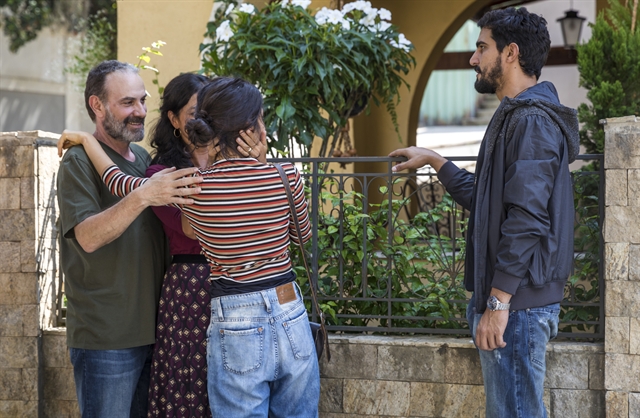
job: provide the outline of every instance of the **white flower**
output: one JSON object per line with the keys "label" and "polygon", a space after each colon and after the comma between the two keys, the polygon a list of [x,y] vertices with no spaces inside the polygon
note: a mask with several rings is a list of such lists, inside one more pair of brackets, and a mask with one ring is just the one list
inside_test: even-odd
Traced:
{"label": "white flower", "polygon": [[229,5],[225,12],[225,16],[230,14],[233,10],[235,6],[233,5],[235,4],[229,4]]}
{"label": "white flower", "polygon": [[311,0],[291,0],[292,7],[293,6],[299,6],[305,9],[308,7],[311,2]]}
{"label": "white flower", "polygon": [[328,23],[333,24],[340,24],[343,19],[343,18],[340,12],[336,10],[333,10],[328,16],[328,20],[327,18]]}
{"label": "white flower", "polygon": [[377,9],[372,7],[360,21],[360,24],[367,26],[374,26],[375,24],[375,20],[378,14],[377,13]]}
{"label": "white flower", "polygon": [[377,31],[382,32],[386,31],[391,25],[389,22],[381,21],[376,26]]}
{"label": "white flower", "polygon": [[230,27],[230,23],[228,20],[224,20],[216,30],[216,42],[227,42],[234,34]]}
{"label": "white flower", "polygon": [[327,22],[330,11],[331,10],[326,7],[324,7],[318,11],[315,15],[315,19],[316,21],[319,25],[323,25]]}
{"label": "white flower", "polygon": [[346,30],[350,29],[350,23],[345,19],[340,11],[324,7],[316,13],[315,18],[316,22],[320,25],[331,24],[335,25],[340,24]]}
{"label": "white flower", "polygon": [[256,7],[251,4],[247,3],[244,3],[239,6],[238,11],[241,12],[250,14],[254,14],[256,9],[254,8]]}
{"label": "white flower", "polygon": [[280,5],[282,7],[286,7],[288,5],[289,1],[290,0],[281,0]]}
{"label": "white flower", "polygon": [[353,10],[360,10],[364,12],[364,13],[368,13],[371,9],[372,7],[370,1],[358,0],[357,1],[349,3],[348,3],[343,7],[342,12],[345,14]]}
{"label": "white flower", "polygon": [[380,19],[390,21],[391,19],[391,12],[388,10],[384,8],[380,8],[379,11],[379,15]]}
{"label": "white flower", "polygon": [[368,26],[368,29],[372,32],[378,32],[376,33],[384,32],[392,26],[389,22],[382,21],[378,23],[371,26]]}
{"label": "white flower", "polygon": [[397,48],[402,49],[407,52],[409,52],[411,48],[412,44],[405,36],[404,34],[399,34],[397,43],[395,40],[391,40],[390,43],[393,47]]}

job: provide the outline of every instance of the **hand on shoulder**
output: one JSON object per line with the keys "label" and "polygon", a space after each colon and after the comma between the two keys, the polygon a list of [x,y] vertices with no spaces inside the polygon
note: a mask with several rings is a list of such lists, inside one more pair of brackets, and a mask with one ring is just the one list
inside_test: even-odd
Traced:
{"label": "hand on shoulder", "polygon": [[86,132],[80,131],[64,130],[61,135],[59,139],[57,144],[58,152],[58,156],[62,158],[63,151],[77,145],[84,145],[90,141],[98,141],[92,134]]}

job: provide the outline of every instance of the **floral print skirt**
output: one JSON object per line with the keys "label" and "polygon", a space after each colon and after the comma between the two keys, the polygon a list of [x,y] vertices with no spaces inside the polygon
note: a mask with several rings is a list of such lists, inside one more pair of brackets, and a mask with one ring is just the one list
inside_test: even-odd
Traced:
{"label": "floral print skirt", "polygon": [[207,391],[206,335],[210,320],[209,267],[207,263],[190,263],[176,262],[177,255],[165,275],[159,303],[156,333],[156,340],[151,368],[151,378],[149,394],[149,408],[148,417],[211,417]]}

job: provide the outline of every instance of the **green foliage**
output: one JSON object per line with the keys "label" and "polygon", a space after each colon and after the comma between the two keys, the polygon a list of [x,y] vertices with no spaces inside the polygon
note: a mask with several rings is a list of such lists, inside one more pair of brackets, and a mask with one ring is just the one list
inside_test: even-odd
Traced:
{"label": "green foliage", "polygon": [[50,24],[52,20],[53,0],[0,0],[0,8],[2,8],[1,19],[4,32],[9,38],[9,48],[11,52],[17,52],[19,48],[35,38],[42,29]]}
{"label": "green foliage", "polygon": [[292,150],[299,146],[303,156],[308,156],[314,136],[323,138],[319,156],[330,156],[339,144],[340,132],[355,108],[366,103],[368,112],[371,100],[377,105],[385,105],[399,134],[395,108],[400,96],[399,89],[407,84],[402,78],[416,62],[409,52],[414,47],[388,21],[391,13],[383,9],[373,9],[364,2],[348,3],[342,11],[322,9],[313,16],[306,8],[308,2],[301,0],[273,2],[260,11],[245,3],[237,7],[237,0],[221,0],[216,19],[208,24],[208,36],[212,41],[201,44],[203,71],[210,75],[225,75],[241,77],[255,84],[264,95],[265,122],[272,150]]}
{"label": "green foliage", "polygon": [[160,48],[167,44],[159,39],[158,41],[152,43],[150,47],[142,47],[143,53],[137,57],[139,60],[135,66],[142,69],[152,71],[154,74],[154,78],[152,82],[157,88],[158,92],[158,96],[161,97],[164,90],[164,87],[159,84],[159,70],[154,66],[150,65],[151,61],[151,55],[162,56],[164,55],[160,52]]}
{"label": "green foliage", "polygon": [[[407,221],[399,216],[412,204],[409,199],[384,200],[379,204],[367,204],[368,198],[358,192],[344,192],[335,181],[327,181],[320,189],[320,206],[326,209],[318,212],[317,248],[307,260],[317,260],[317,276],[321,307],[330,325],[348,327],[365,327],[369,330],[385,332],[385,326],[411,333],[411,328],[452,329],[466,328],[465,312],[468,299],[463,283],[465,247],[466,216],[447,193],[432,209],[422,211]],[[601,290],[599,286],[600,250],[599,173],[593,163],[574,173],[574,204],[576,208],[575,245],[575,272],[566,288],[560,316],[562,332],[585,332],[585,338],[599,331],[598,326],[586,323],[600,320]],[[296,246],[293,250],[293,264],[304,294],[309,295],[309,283]],[[390,196],[388,188],[384,187],[379,190],[384,196]],[[307,243],[307,252],[311,251],[311,243]]]}
{"label": "green foliage", "polygon": [[609,0],[611,8],[607,14],[607,19],[602,12],[592,26],[592,37],[588,42],[578,46],[578,67],[580,74],[580,85],[588,90],[587,97],[592,104],[581,104],[578,109],[578,119],[584,124],[580,132],[581,143],[585,146],[587,153],[604,153],[604,131],[599,122],[602,119],[637,114],[640,109],[640,30],[631,31],[631,2],[625,7],[617,0]]}
{"label": "green foliage", "polygon": [[592,332],[598,331],[596,326],[583,323],[590,321],[597,321],[601,315],[598,304],[600,300],[599,271],[601,262],[600,255],[600,221],[598,200],[599,178],[595,164],[590,164],[575,172],[574,173],[574,206],[576,210],[576,219],[574,244],[577,255],[575,259],[574,273],[569,280],[570,286],[566,287],[565,302],[562,307],[560,318],[562,322],[577,321],[583,322],[576,325],[568,324],[560,328],[562,332],[573,332],[577,331]]}
{"label": "green foliage", "polygon": [[[325,190],[321,193],[324,203],[335,208],[331,213],[319,213],[318,236],[319,293],[325,300],[321,307],[327,316],[328,323],[334,325],[407,328],[466,328],[466,321],[457,321],[453,318],[464,318],[467,297],[462,282],[462,273],[465,245],[462,237],[466,224],[456,206],[448,195],[433,209],[417,215],[410,224],[397,216],[409,200],[395,200],[367,206],[363,195],[356,192],[333,194]],[[455,219],[456,239],[434,234],[434,225],[445,217]],[[304,290],[308,293],[308,285],[304,268],[298,268],[297,273]],[[296,257],[294,251],[294,265],[301,266]]]}
{"label": "green foliage", "polygon": [[84,86],[86,78],[90,70],[99,63],[105,60],[117,59],[117,33],[113,13],[108,10],[104,9],[99,11],[88,19],[86,31],[82,37],[78,52],[73,58],[70,65],[65,72],[75,75],[79,85]]}
{"label": "green foliage", "polygon": [[15,53],[23,46],[37,37],[41,30],[48,26],[57,25],[65,26],[70,31],[85,31],[88,19],[103,10],[108,16],[111,25],[116,26],[115,0],[87,0],[82,2],[75,0],[0,0],[0,23],[6,36],[8,37],[10,50]]}

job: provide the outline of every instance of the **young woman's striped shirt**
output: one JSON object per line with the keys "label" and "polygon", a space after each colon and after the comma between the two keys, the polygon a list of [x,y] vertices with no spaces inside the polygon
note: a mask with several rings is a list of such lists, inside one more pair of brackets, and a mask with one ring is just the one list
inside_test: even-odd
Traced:
{"label": "young woman's striped shirt", "polygon": [[[268,164],[263,164],[251,158],[218,161],[198,174],[204,178],[199,195],[190,196],[196,202],[191,205],[177,205],[188,219],[211,266],[211,279],[251,283],[274,279],[290,272],[292,268],[288,250],[290,238],[297,244],[297,237],[290,213],[288,201],[281,178],[276,168]],[[311,232],[307,204],[300,174],[293,164],[283,163],[292,191],[304,241],[308,241]],[[103,172],[103,180],[112,193],[121,197],[145,183],[148,179],[132,177],[123,173],[114,165]]]}

